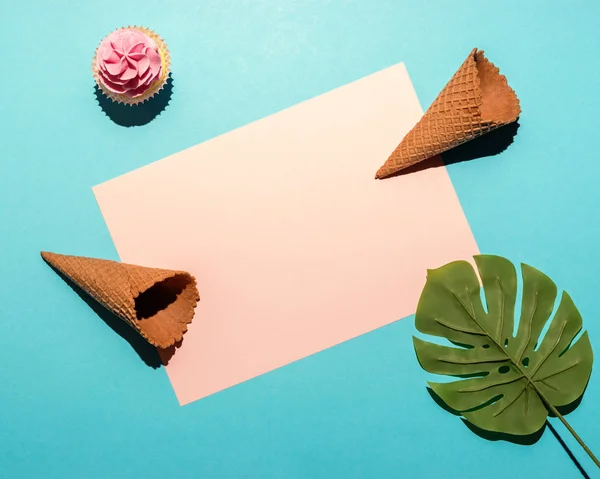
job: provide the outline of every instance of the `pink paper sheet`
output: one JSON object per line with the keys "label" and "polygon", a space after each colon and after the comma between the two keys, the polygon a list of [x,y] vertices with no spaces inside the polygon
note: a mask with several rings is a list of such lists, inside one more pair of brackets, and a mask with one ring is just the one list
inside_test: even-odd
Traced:
{"label": "pink paper sheet", "polygon": [[122,261],[157,267],[187,270],[196,276],[201,297],[194,320],[182,344],[166,368],[181,406],[413,314],[428,269],[477,253],[477,247],[444,166],[382,181],[373,179],[375,172],[423,113],[403,63],[399,64],[95,187],[94,192]]}

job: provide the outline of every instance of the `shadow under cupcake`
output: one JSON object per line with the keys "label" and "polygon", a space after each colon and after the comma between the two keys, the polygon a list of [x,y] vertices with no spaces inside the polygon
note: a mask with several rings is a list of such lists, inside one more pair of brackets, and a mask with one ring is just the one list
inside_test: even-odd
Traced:
{"label": "shadow under cupcake", "polygon": [[131,106],[126,104],[115,102],[108,98],[96,84],[94,91],[98,104],[107,116],[116,124],[125,127],[143,126],[149,123],[164,111],[169,103],[171,98],[173,86],[173,77],[171,72],[166,83],[162,90],[153,97],[147,100],[143,103]]}

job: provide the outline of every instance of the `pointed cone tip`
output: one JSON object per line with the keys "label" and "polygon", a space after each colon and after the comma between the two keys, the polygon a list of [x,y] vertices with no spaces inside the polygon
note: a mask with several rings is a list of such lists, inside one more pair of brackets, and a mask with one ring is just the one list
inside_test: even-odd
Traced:
{"label": "pointed cone tip", "polygon": [[385,179],[387,176],[385,172],[384,170],[383,172],[383,167],[382,167],[376,172],[375,179]]}
{"label": "pointed cone tip", "polygon": [[61,256],[63,256],[56,253],[49,252],[45,251],[41,251],[40,253],[42,258],[48,263],[52,265],[54,265],[56,258]]}

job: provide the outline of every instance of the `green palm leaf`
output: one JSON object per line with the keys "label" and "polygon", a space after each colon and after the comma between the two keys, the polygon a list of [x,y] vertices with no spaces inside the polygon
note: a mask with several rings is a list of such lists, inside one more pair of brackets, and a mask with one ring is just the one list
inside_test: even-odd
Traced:
{"label": "green palm leaf", "polygon": [[523,286],[521,312],[516,335],[513,335],[517,294],[517,276],[513,263],[499,256],[479,255],[475,260],[483,288],[486,306],[482,303],[479,279],[470,263],[463,261],[452,262],[438,269],[429,271],[427,281],[419,301],[415,319],[416,328],[422,333],[447,339],[457,347],[436,344],[413,337],[414,345],[421,366],[427,371],[460,379],[444,383],[432,382],[428,385],[448,406],[462,414],[468,421],[484,430],[516,435],[532,435],[542,428],[550,410],[558,415],[555,408],[572,403],[583,394],[591,373],[593,355],[587,331],[575,339],[582,329],[582,319],[569,294],[563,293],[557,310],[542,340],[540,336],[553,311],[557,295],[557,287],[550,278],[530,266],[522,265]]}

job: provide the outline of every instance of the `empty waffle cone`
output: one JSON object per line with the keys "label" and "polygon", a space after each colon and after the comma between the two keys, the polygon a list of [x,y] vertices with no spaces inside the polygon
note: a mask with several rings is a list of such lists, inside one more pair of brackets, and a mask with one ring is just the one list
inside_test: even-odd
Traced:
{"label": "empty waffle cone", "polygon": [[465,61],[437,97],[418,123],[404,138],[385,163],[376,173],[376,179],[389,177],[402,170],[496,129],[516,121],[521,112],[518,98],[497,67],[486,58],[483,51],[474,48]]}
{"label": "empty waffle cone", "polygon": [[186,272],[145,267],[98,259],[41,252],[43,259],[56,270],[117,316],[126,322],[154,346],[164,349],[169,347],[181,340],[193,318],[195,307],[199,299],[195,278]]}

